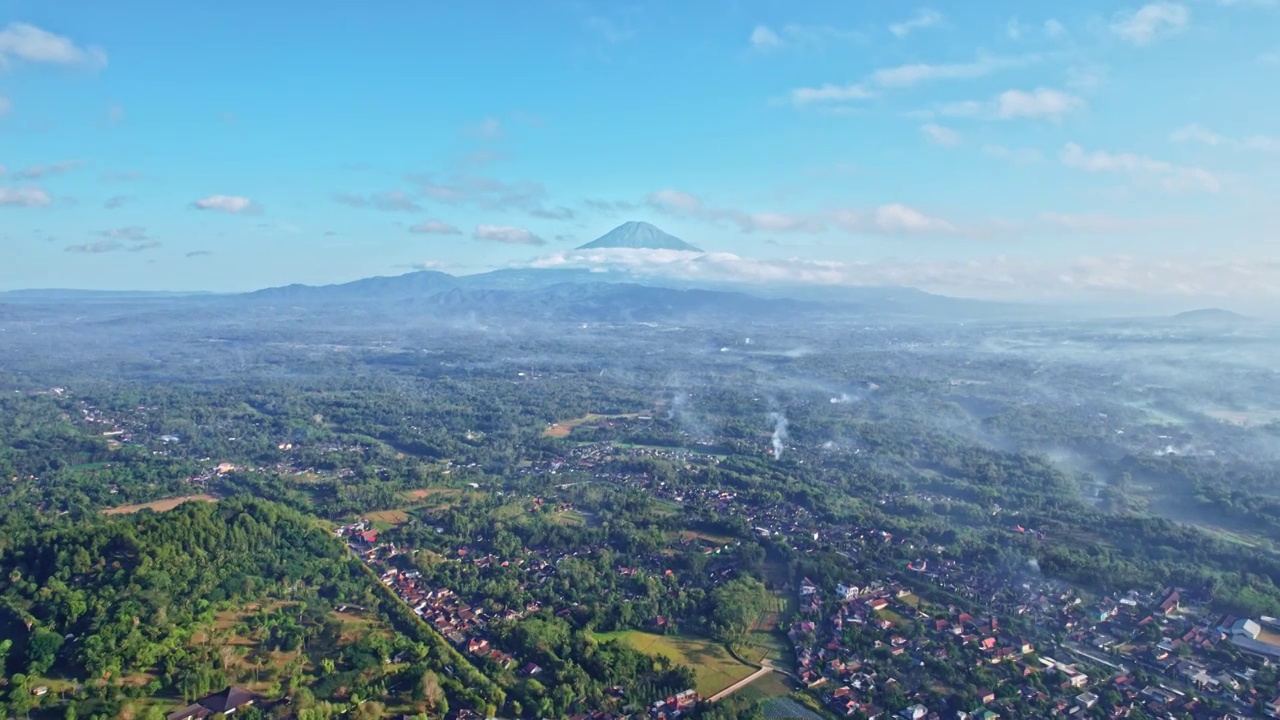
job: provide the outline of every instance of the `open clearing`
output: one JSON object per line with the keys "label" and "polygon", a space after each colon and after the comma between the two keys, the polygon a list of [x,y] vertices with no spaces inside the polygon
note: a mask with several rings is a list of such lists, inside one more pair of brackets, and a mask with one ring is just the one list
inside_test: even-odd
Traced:
{"label": "open clearing", "polygon": [[736,541],[733,537],[686,529],[678,531],[678,537],[682,540],[701,540],[714,545],[727,545],[732,544]]}
{"label": "open clearing", "polygon": [[749,662],[760,663],[767,659],[772,661],[777,666],[786,664],[790,647],[784,640],[780,627],[780,620],[783,614],[787,612],[787,601],[775,594],[770,594],[766,601],[765,607],[752,626],[739,654]]}
{"label": "open clearing", "polygon": [[124,505],[106,509],[101,513],[109,515],[132,514],[148,508],[156,512],[164,512],[175,508],[189,501],[212,502],[217,502],[218,498],[207,494],[194,495],[163,499],[140,504]]}
{"label": "open clearing", "polygon": [[770,720],[821,720],[822,716],[788,697],[777,697],[767,703],[764,708],[764,716]]}
{"label": "open clearing", "polygon": [[588,517],[580,511],[572,509],[555,512],[552,517],[552,522],[562,525],[579,527],[587,524]]}
{"label": "open clearing", "polygon": [[792,689],[786,677],[775,671],[762,676],[733,695],[737,698],[748,701],[758,701],[770,698],[783,697],[789,694]]}
{"label": "open clearing", "polygon": [[634,413],[615,415],[606,415],[589,413],[582,417],[551,424],[543,433],[543,437],[558,438],[567,438],[575,428],[588,423],[614,419],[633,419],[639,417],[640,413]]}
{"label": "open clearing", "polygon": [[1212,418],[1241,427],[1252,427],[1264,425],[1275,421],[1280,420],[1280,411],[1255,409],[1251,410],[1209,409],[1203,412]]}
{"label": "open clearing", "polygon": [[637,631],[616,632],[594,636],[601,642],[617,639],[648,655],[663,655],[676,664],[686,666],[694,670],[697,680],[696,689],[704,697],[710,697],[753,674],[757,669],[733,658],[724,647],[708,639],[684,636],[667,636]]}
{"label": "open clearing", "polygon": [[402,494],[413,503],[401,509],[410,510],[425,509],[431,510],[454,507],[461,503],[464,497],[469,497],[473,500],[479,500],[486,496],[482,493],[468,489],[444,487],[409,490]]}
{"label": "open clearing", "polygon": [[409,517],[407,511],[398,509],[396,510],[384,510],[365,513],[365,515],[378,529],[383,530],[403,524],[408,521]]}

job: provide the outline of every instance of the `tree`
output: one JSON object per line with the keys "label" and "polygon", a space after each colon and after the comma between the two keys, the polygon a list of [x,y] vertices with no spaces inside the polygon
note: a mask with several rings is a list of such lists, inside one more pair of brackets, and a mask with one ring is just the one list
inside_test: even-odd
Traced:
{"label": "tree", "polygon": [[448,710],[441,711],[440,706],[445,700],[445,694],[440,684],[438,676],[435,672],[428,670],[423,673],[420,679],[420,687],[422,698],[429,712],[442,714]]}

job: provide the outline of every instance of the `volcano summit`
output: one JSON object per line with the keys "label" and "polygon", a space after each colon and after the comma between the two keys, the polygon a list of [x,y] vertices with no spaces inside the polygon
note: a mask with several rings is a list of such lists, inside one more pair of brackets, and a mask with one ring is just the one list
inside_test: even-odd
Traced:
{"label": "volcano summit", "polygon": [[637,221],[630,221],[624,223],[597,239],[578,248],[582,250],[589,249],[616,248],[675,250],[695,252],[703,252],[699,248],[663,231],[650,223]]}

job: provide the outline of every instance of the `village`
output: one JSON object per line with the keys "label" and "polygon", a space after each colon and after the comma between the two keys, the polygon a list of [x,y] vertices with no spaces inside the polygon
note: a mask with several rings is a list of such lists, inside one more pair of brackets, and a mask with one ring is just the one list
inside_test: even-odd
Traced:
{"label": "village", "polygon": [[[1176,588],[1137,588],[1100,598],[1039,573],[1034,567],[993,574],[948,547],[920,545],[882,528],[824,524],[811,510],[791,501],[763,504],[738,488],[658,480],[646,473],[618,469],[617,459],[661,459],[686,469],[717,466],[723,456],[695,450],[629,446],[597,441],[569,447],[560,458],[518,467],[518,476],[545,480],[552,492],[586,481],[634,489],[692,515],[734,518],[746,531],[742,537],[804,557],[834,552],[856,566],[865,580],[847,579],[836,583],[797,578],[785,589],[794,610],[784,631],[794,651],[792,664],[777,667],[832,714],[872,718],[896,716],[916,720],[937,718],[1094,717],[1121,718],[1141,712],[1150,716],[1209,718],[1280,717],[1280,688],[1272,663],[1280,657],[1280,621],[1266,617],[1237,617],[1209,611],[1209,598]],[[415,614],[479,666],[536,678],[542,671],[538,664],[497,647],[488,630],[494,620],[514,622],[545,609],[562,616],[575,611],[571,604],[556,606],[554,595],[497,611],[482,597],[461,597],[448,587],[433,587],[396,558],[414,550],[383,541],[371,522],[361,520],[338,527],[337,534]],[[288,441],[278,443],[279,461],[249,468],[212,460],[186,483],[201,493],[221,476],[240,471],[285,475],[312,473],[340,478],[349,472],[300,466]],[[81,402],[81,420],[114,443],[154,441],[157,454],[182,441],[176,436],[147,437],[145,407],[129,420],[111,418]],[[515,565],[534,587],[549,580],[567,555],[504,557],[453,547],[451,563]],[[705,702],[691,687],[652,704],[645,713],[654,718],[676,718]],[[661,556],[653,555],[650,567],[620,566],[614,570],[622,576],[664,573]],[[1010,537],[1044,537],[1011,514],[1007,529]],[[885,507],[906,501],[934,502],[938,497],[915,493],[878,498]],[[361,447],[334,444],[326,452],[361,452]],[[725,579],[734,573],[731,563],[714,570]],[[626,717],[619,708],[589,717]],[[647,620],[661,632],[666,620],[656,616]],[[580,548],[586,555],[606,548]]]}

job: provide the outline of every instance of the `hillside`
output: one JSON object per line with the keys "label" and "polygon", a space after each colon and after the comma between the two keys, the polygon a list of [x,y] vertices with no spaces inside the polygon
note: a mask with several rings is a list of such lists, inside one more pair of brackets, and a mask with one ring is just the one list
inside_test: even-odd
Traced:
{"label": "hillside", "polygon": [[702,252],[699,248],[663,231],[650,223],[635,221],[630,221],[620,225],[597,239],[578,248],[579,250],[612,248],[619,249],[645,249]]}
{"label": "hillside", "polygon": [[1183,323],[1210,324],[1231,324],[1252,321],[1250,317],[1231,311],[1218,308],[1205,308],[1179,313],[1172,317],[1172,321]]}

